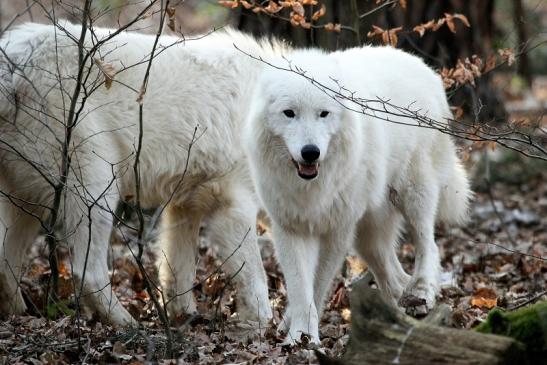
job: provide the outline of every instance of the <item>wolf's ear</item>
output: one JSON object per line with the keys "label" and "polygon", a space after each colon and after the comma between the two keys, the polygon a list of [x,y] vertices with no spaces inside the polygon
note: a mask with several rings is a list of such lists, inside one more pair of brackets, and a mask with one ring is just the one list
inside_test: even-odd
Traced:
{"label": "wolf's ear", "polygon": [[345,125],[351,124],[356,126],[356,128],[362,128],[362,124],[364,120],[361,106],[349,100],[341,100],[341,106],[343,109],[341,118]]}

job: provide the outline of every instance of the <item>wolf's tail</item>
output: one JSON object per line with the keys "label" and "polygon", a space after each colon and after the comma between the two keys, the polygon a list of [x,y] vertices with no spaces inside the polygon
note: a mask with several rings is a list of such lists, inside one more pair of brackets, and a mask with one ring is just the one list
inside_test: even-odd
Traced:
{"label": "wolf's tail", "polygon": [[456,225],[464,223],[468,217],[469,202],[473,194],[470,189],[469,182],[466,171],[457,157],[451,172],[447,178],[445,183],[441,188],[437,219],[443,222]]}

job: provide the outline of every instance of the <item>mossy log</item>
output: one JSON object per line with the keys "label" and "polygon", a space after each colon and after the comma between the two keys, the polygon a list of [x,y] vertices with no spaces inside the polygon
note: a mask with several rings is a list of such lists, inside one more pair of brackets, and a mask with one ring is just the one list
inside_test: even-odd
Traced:
{"label": "mossy log", "polygon": [[487,320],[475,328],[477,332],[495,334],[513,338],[523,343],[531,364],[547,364],[547,300],[518,310],[509,312],[496,308],[489,313]]}
{"label": "mossy log", "polygon": [[367,275],[355,285],[351,297],[351,307],[352,313],[350,338],[345,354],[339,359],[334,360],[318,354],[321,365],[334,364],[342,365],[373,364],[478,364],[529,364],[525,348],[521,343],[511,338],[465,330],[459,330],[438,325],[446,315],[446,307],[440,307],[422,321],[409,317],[385,301],[378,290],[371,288],[372,275]]}

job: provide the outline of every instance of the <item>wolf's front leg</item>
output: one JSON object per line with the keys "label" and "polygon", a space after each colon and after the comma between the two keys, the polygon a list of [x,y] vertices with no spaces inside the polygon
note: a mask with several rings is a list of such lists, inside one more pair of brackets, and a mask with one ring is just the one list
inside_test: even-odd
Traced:
{"label": "wolf's front leg", "polygon": [[256,234],[256,224],[257,208],[252,198],[253,193],[241,186],[230,189],[226,188],[224,192],[229,198],[225,199],[231,204],[225,204],[209,218],[208,223],[209,237],[212,243],[218,247],[220,258],[225,261],[224,269],[228,275],[233,277],[238,289],[237,306],[237,311],[240,319],[258,321],[264,326],[272,317],[272,312],[268,297],[267,279],[261,257]]}
{"label": "wolf's front leg", "polygon": [[331,288],[334,277],[342,265],[342,263],[354,238],[353,227],[341,227],[320,237],[320,247],[314,281],[314,294],[315,304],[320,318],[324,308],[326,298]]}
{"label": "wolf's front leg", "polygon": [[287,232],[274,223],[273,232],[276,252],[286,283],[288,298],[288,304],[282,326],[288,328],[285,343],[295,343],[301,339],[302,334],[308,334],[312,343],[319,343],[319,334],[318,330],[319,320],[314,298],[314,274],[316,270],[319,245],[317,238],[296,236]]}

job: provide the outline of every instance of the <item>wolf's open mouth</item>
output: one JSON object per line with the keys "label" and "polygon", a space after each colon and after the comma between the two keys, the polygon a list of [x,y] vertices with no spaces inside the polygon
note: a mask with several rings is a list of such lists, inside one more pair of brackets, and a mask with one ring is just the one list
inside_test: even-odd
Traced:
{"label": "wolf's open mouth", "polygon": [[297,168],[299,177],[308,180],[314,179],[318,174],[319,164],[318,162],[312,163],[303,163],[297,162],[293,159],[292,161],[296,168]]}

